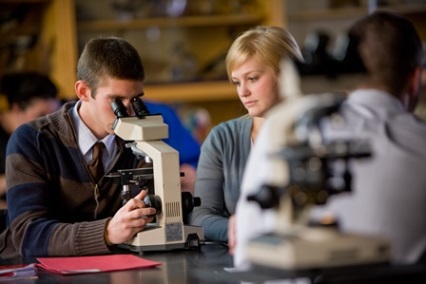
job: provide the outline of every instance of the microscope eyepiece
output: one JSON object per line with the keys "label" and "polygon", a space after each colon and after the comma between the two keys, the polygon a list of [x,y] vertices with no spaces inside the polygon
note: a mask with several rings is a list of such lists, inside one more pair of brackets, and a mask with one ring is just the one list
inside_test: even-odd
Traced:
{"label": "microscope eyepiece", "polygon": [[129,116],[128,115],[126,108],[122,102],[121,100],[117,99],[112,101],[111,105],[115,115],[117,116],[117,118],[125,117]]}
{"label": "microscope eyepiece", "polygon": [[150,115],[150,113],[146,106],[140,97],[136,97],[131,100],[131,102],[132,106],[135,112],[135,115],[140,119],[145,117],[148,115]]}

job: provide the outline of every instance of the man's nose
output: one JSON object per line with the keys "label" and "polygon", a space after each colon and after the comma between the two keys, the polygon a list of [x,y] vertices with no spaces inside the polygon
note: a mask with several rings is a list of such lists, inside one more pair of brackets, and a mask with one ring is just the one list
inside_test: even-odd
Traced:
{"label": "man's nose", "polygon": [[129,103],[125,105],[127,106],[126,107],[127,111],[130,116],[134,116],[135,114],[134,110],[131,104]]}
{"label": "man's nose", "polygon": [[123,105],[124,105],[129,116],[134,116],[134,111],[132,106],[130,100],[122,100]]}

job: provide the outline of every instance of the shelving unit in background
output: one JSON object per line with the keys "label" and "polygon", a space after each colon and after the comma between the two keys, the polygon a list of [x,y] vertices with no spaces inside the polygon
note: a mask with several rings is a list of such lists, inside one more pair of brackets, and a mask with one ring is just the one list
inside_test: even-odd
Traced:
{"label": "shelving unit in background", "polygon": [[[262,14],[243,14],[237,15],[188,16],[177,18],[158,18],[138,19],[122,22],[115,20],[82,21],[78,23],[77,28],[82,40],[80,47],[86,41],[84,34],[105,34],[118,35],[128,39],[134,46],[138,47],[147,70],[146,93],[149,97],[157,100],[169,102],[192,102],[226,100],[236,99],[235,88],[227,81],[224,67],[214,79],[200,77],[188,78],[181,80],[171,77],[171,72],[165,74],[164,70],[158,71],[158,66],[163,64],[163,69],[168,69],[167,64],[173,62],[173,41],[180,43],[184,42],[190,53],[199,60],[199,65],[207,65],[209,60],[217,58],[225,54],[231,40],[231,36],[227,34],[230,29],[238,28],[242,30],[262,23],[265,18]],[[145,36],[151,28],[158,32],[167,34],[165,42],[152,43]],[[208,35],[209,40],[193,40]],[[150,62],[157,56],[158,61]],[[165,31],[157,31],[161,28]],[[210,37],[208,31],[211,31]]]}
{"label": "shelving unit in background", "polygon": [[0,31],[1,41],[0,48],[0,75],[9,72],[30,70],[48,74],[59,87],[60,96],[64,98],[70,98],[74,96],[74,89],[77,54],[76,29],[73,0],[1,0],[0,4],[2,16]]}
{"label": "shelving unit in background", "polygon": [[[330,8],[330,3],[344,3],[346,0],[296,0],[252,0],[259,6],[242,12],[222,14],[208,13],[201,15],[192,14],[179,17],[149,16],[145,15],[138,18],[123,20],[110,10],[104,13],[113,1],[59,0],[1,0],[2,11],[18,6],[33,12],[41,11],[41,17],[29,17],[26,27],[33,29],[40,27],[40,31],[36,33],[39,40],[32,50],[25,55],[24,69],[41,70],[48,73],[59,86],[61,95],[65,99],[75,99],[74,89],[75,75],[77,59],[85,40],[93,36],[111,34],[125,37],[142,49],[141,53],[148,56],[144,59],[148,77],[145,90],[148,98],[170,103],[205,108],[212,114],[212,125],[240,115],[245,112],[239,101],[234,87],[228,82],[220,63],[233,38],[245,29],[259,24],[287,26],[301,46],[307,33],[320,28],[331,30],[334,36],[345,30],[358,18],[368,13],[370,2],[366,0],[359,0],[360,6],[335,8]],[[204,69],[216,60],[216,70],[223,72],[193,79],[187,78],[181,80],[173,78],[167,70],[168,57],[174,54],[167,41],[177,40],[182,43],[182,48],[192,54],[198,61],[198,69]],[[392,4],[378,9],[394,11],[410,18],[418,29],[422,39],[426,41],[426,0],[387,0]],[[334,86],[340,89],[348,88],[353,85],[353,78],[341,78],[330,80],[322,76],[303,78],[303,86],[309,92],[318,92],[332,90]],[[7,29],[12,25],[6,25],[0,31],[3,47],[8,46],[13,39],[31,31],[23,29]],[[94,4],[95,8],[102,16],[89,18],[88,9],[77,9],[79,1],[85,4]],[[195,3],[216,2],[233,2],[222,0],[187,0]],[[146,36],[159,37],[164,40],[150,41],[146,40]],[[80,11],[86,11],[86,15],[81,16]],[[162,2],[158,0],[145,2]]]}
{"label": "shelving unit in background", "polygon": [[[284,26],[285,20],[284,5],[286,1],[276,0],[228,1],[214,0],[188,0],[187,4],[190,10],[186,10],[182,15],[172,17],[163,15],[164,9],[158,14],[152,5],[136,8],[132,13],[122,16],[111,5],[114,1],[96,1],[74,0],[77,23],[77,36],[79,51],[88,39],[100,35],[113,35],[123,37],[131,43],[139,50],[146,69],[147,76],[145,86],[146,98],[166,102],[187,108],[204,108],[211,114],[212,126],[245,113],[244,109],[241,105],[237,96],[235,87],[228,81],[224,64],[224,58],[229,47],[235,37],[246,29],[259,25],[275,25]],[[180,67],[191,64],[190,59],[197,66],[193,69],[179,70]],[[232,3],[240,3],[240,7],[233,6],[223,7]],[[148,3],[159,3],[163,1],[144,1]],[[194,8],[198,6],[201,10],[197,12]],[[182,57],[176,55],[181,53]]]}
{"label": "shelving unit in background", "polygon": [[[140,50],[147,71],[146,92],[150,99],[172,103],[187,104],[197,107],[205,107],[212,115],[212,124],[237,116],[242,113],[235,89],[228,81],[224,73],[223,58],[234,36],[246,29],[261,24],[283,26],[285,22],[284,1],[278,0],[246,0],[242,1],[206,0],[188,0],[187,3],[193,5],[204,5],[201,14],[194,12],[180,16],[148,15],[135,14],[133,18],[126,18],[109,9],[114,2],[121,4],[127,1],[85,0],[1,0],[2,13],[6,15],[16,8],[21,12],[29,11],[29,15],[26,19],[26,26],[37,30],[34,34],[38,42],[25,57],[25,63],[16,70],[34,70],[49,74],[59,87],[61,97],[65,99],[75,99],[74,88],[77,59],[85,42],[92,37],[102,35],[114,35],[126,38]],[[179,78],[173,77],[174,72],[167,69],[171,57],[175,55],[177,47],[182,52],[187,52],[197,59],[197,71],[213,66],[213,71],[202,76],[188,77],[182,76],[183,72]],[[3,48],[10,48],[6,39],[18,40],[22,29],[6,29],[15,25],[17,19],[11,19],[11,24],[5,23],[1,31]],[[225,13],[219,13],[206,9],[207,4],[242,3],[246,6],[239,10],[231,9]],[[171,2],[159,0],[148,1],[128,1],[133,2],[157,4]],[[4,65],[1,73],[12,71]],[[31,17],[33,13],[40,17]]]}

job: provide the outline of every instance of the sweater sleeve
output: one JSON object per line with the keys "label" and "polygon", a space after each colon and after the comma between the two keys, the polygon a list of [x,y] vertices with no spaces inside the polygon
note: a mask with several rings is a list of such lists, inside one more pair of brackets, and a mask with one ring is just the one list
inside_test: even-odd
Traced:
{"label": "sweater sleeve", "polygon": [[216,128],[212,130],[204,142],[201,149],[201,153],[197,170],[194,196],[200,197],[201,201],[201,206],[195,207],[189,218],[190,224],[195,225],[202,226],[204,230],[205,238],[216,241],[227,241],[228,225],[229,214],[226,209],[224,198],[224,182],[223,153],[222,140]]}
{"label": "sweater sleeve", "polygon": [[60,184],[54,180],[59,178],[52,167],[46,168],[46,164],[53,161],[63,162],[59,157],[49,156],[58,154],[58,149],[50,149],[50,151],[42,151],[44,140],[39,138],[40,132],[28,125],[23,125],[14,132],[7,147],[7,158],[6,163],[7,183],[8,218],[9,226],[6,233],[2,234],[1,238],[8,238],[0,241],[7,244],[6,252],[15,251],[15,255],[26,256],[48,256],[100,254],[108,253],[109,249],[104,240],[104,231],[107,219],[98,220],[87,222],[64,222],[57,214],[57,208],[61,206],[58,202],[61,192],[59,188]]}
{"label": "sweater sleeve", "polygon": [[240,192],[240,188],[245,166],[251,147],[250,135],[252,124],[252,119],[248,116],[244,116],[222,123],[213,128],[202,145],[200,158],[196,176],[195,190],[194,195],[201,197],[201,206],[195,207],[192,213],[189,217],[189,222],[194,225],[198,225],[203,227],[206,238],[216,241],[222,241],[226,242],[228,239],[228,223],[230,215],[234,214],[236,205]]}

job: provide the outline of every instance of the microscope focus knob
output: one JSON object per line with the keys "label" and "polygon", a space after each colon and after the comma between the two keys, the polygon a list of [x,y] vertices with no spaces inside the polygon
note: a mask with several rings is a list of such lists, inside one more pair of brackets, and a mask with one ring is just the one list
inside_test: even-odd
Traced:
{"label": "microscope focus knob", "polygon": [[193,206],[196,207],[197,207],[201,205],[201,198],[199,197],[193,197]]}
{"label": "microscope focus knob", "polygon": [[257,193],[248,196],[247,199],[249,201],[254,201],[258,203],[262,209],[266,209],[277,208],[279,205],[279,200],[281,195],[282,189],[278,187],[270,185],[263,185]]}
{"label": "microscope focus knob", "polygon": [[161,198],[159,196],[153,195],[147,195],[143,200],[146,206],[152,208],[156,209],[156,215],[157,215],[161,214],[162,208]]}
{"label": "microscope focus knob", "polygon": [[193,210],[193,208],[201,205],[201,201],[200,197],[193,197],[191,193],[189,192],[181,192],[182,204],[183,220],[186,225],[188,222],[188,216]]}

